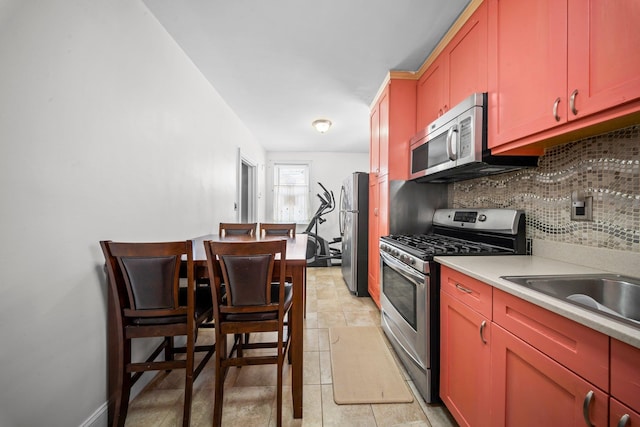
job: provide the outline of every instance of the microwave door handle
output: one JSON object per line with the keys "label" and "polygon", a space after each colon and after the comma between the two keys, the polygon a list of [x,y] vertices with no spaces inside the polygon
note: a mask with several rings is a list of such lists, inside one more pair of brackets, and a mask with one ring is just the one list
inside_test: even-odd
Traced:
{"label": "microwave door handle", "polygon": [[454,139],[454,134],[457,134],[458,130],[457,129],[457,125],[453,125],[453,126],[449,128],[447,135],[446,142],[447,154],[450,160],[456,160],[458,156],[457,149],[457,141],[455,137]]}

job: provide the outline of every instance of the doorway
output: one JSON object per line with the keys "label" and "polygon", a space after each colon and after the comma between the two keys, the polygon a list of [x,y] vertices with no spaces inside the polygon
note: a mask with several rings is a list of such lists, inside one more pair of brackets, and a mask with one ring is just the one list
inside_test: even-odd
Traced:
{"label": "doorway", "polygon": [[245,223],[252,222],[256,222],[256,200],[257,176],[256,172],[257,166],[255,162],[243,155],[240,149],[238,149],[238,170],[237,221]]}

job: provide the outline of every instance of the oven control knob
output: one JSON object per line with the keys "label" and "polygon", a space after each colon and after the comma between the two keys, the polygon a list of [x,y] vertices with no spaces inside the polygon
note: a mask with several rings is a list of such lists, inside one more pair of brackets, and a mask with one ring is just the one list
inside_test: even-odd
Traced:
{"label": "oven control knob", "polygon": [[399,255],[399,251],[397,250],[393,250],[391,251],[392,255],[397,256]]}
{"label": "oven control knob", "polygon": [[480,214],[478,217],[478,221],[482,222],[486,221],[487,218],[485,214]]}
{"label": "oven control knob", "polygon": [[406,257],[408,258],[408,262],[410,265],[414,265],[416,262],[414,258]]}

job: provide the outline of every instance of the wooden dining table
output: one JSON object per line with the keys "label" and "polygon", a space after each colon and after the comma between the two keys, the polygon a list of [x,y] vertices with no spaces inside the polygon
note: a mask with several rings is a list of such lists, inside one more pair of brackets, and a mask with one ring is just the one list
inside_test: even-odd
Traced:
{"label": "wooden dining table", "polygon": [[[294,419],[303,417],[303,337],[305,310],[306,288],[306,273],[307,263],[306,259],[307,239],[307,234],[299,234],[294,237],[278,236],[274,235],[266,236],[233,235],[221,236],[214,234],[209,234],[190,239],[193,243],[193,254],[196,276],[207,277],[208,273],[206,266],[206,256],[203,242],[207,240],[220,241],[237,241],[241,242],[283,239],[287,239],[285,275],[292,280],[293,289],[293,301],[290,314],[292,318],[291,327],[291,342],[289,350],[291,359],[293,415]],[[279,262],[278,257],[275,264]]]}

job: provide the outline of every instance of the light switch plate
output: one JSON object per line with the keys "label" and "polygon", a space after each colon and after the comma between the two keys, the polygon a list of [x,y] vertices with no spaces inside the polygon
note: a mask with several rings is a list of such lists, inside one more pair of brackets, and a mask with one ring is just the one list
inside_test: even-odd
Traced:
{"label": "light switch plate", "polygon": [[571,195],[571,220],[578,221],[593,221],[593,196],[586,196],[577,191],[573,191]]}

